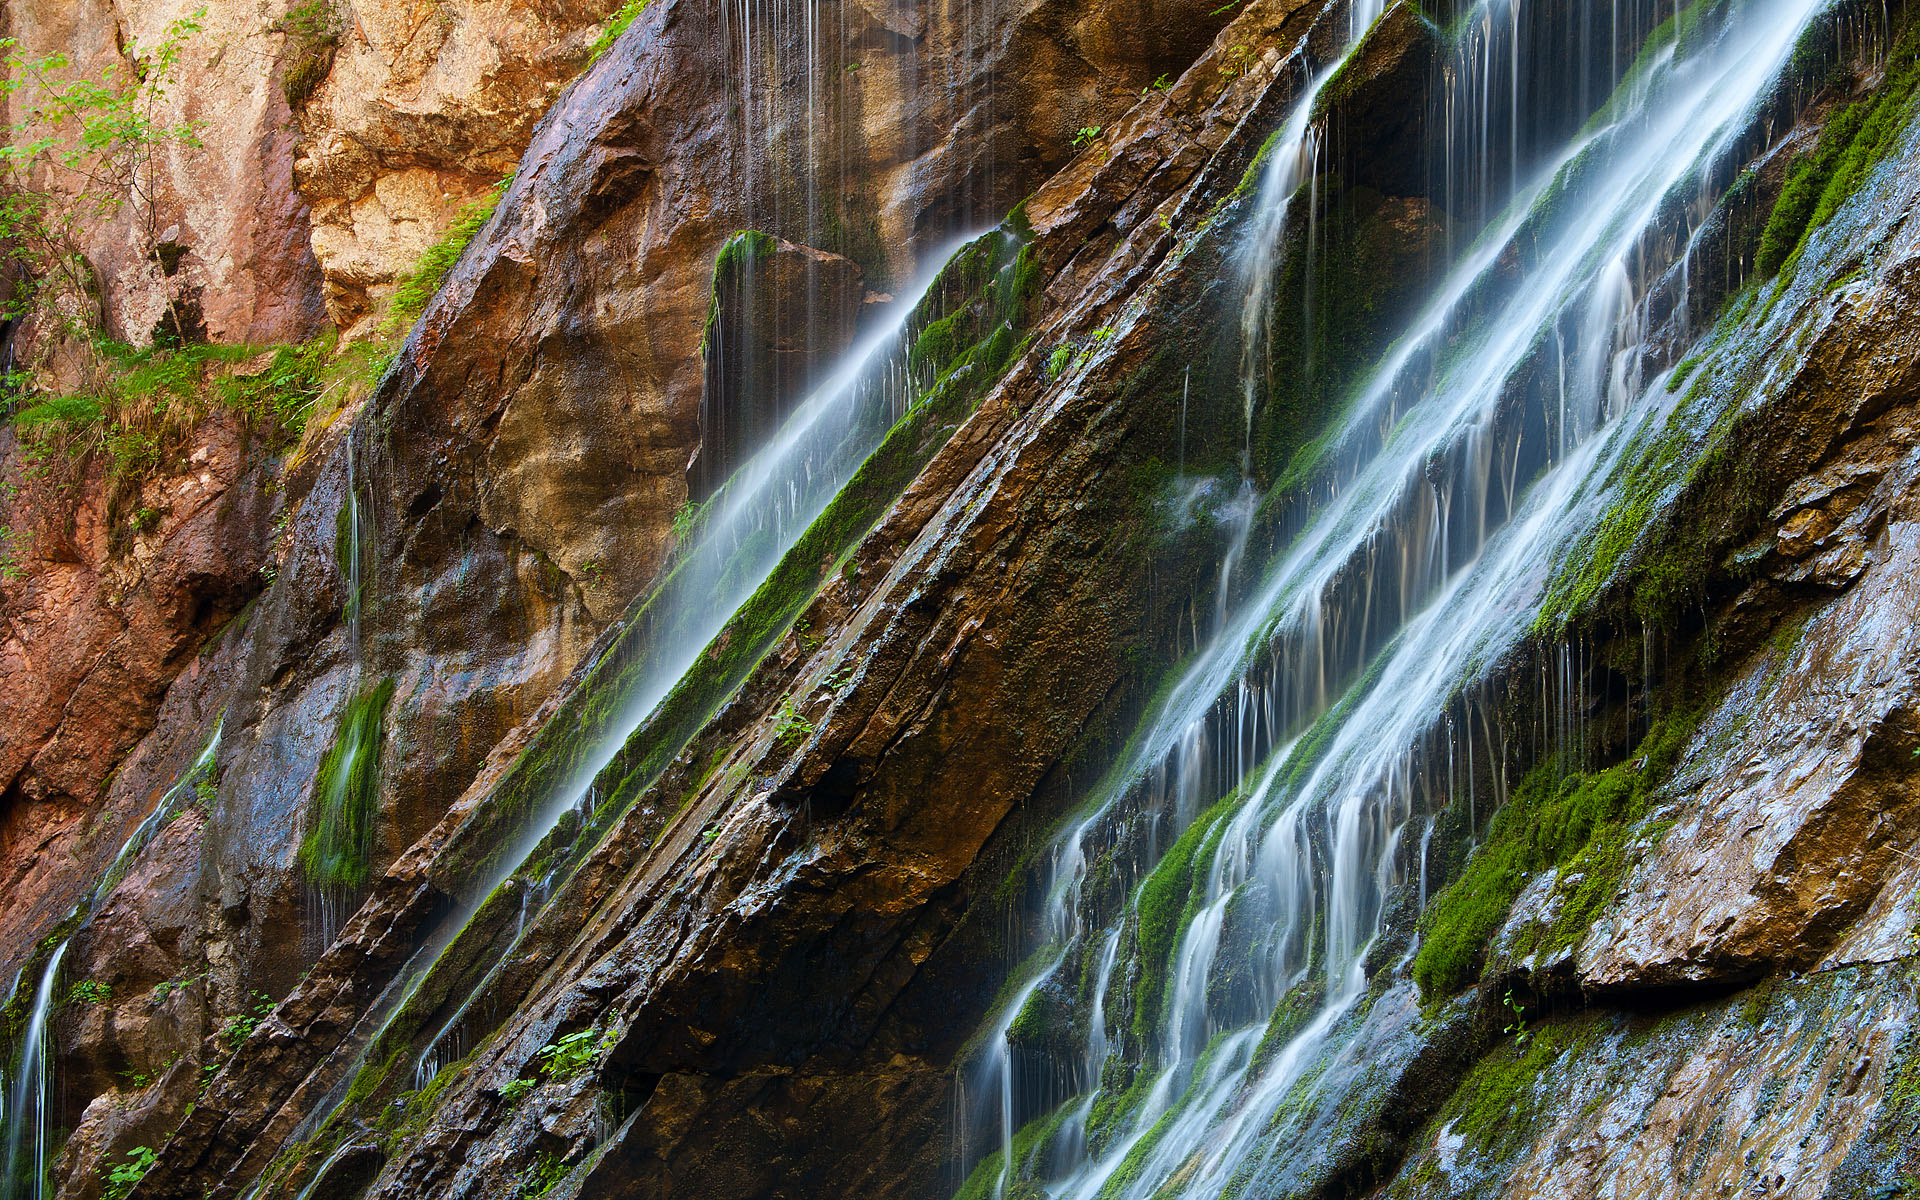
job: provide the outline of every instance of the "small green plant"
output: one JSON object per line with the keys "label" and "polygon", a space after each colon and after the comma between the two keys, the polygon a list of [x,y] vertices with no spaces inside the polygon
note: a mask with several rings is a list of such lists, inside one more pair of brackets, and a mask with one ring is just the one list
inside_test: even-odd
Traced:
{"label": "small green plant", "polygon": [[598,589],[606,584],[610,576],[608,569],[598,559],[591,559],[582,564],[581,573],[585,585],[590,589]]}
{"label": "small green plant", "polygon": [[1074,356],[1074,350],[1071,345],[1063,343],[1052,350],[1048,358],[1046,372],[1049,378],[1058,378],[1063,374],[1071,363]]}
{"label": "small green plant", "polygon": [[[263,992],[255,991],[253,995],[255,1002],[251,1010],[235,1014],[223,1027],[219,1035],[221,1041],[230,1052],[237,1052],[259,1025],[273,1011],[274,1001]],[[217,1068],[211,1064],[204,1069],[210,1072]]]}
{"label": "small green plant", "polygon": [[19,556],[25,546],[26,540],[23,536],[16,534],[10,525],[0,525],[0,580],[13,581],[23,577],[24,572],[19,560]]}
{"label": "small green plant", "polygon": [[599,34],[589,48],[588,63],[595,62],[609,50],[618,39],[646,9],[649,0],[627,0],[609,18]]}
{"label": "small green plant", "polygon": [[1077,149],[1091,144],[1100,137],[1103,127],[1099,126],[1085,126],[1078,129],[1071,140],[1071,145]]}
{"label": "small green plant", "polygon": [[[1149,86],[1142,88],[1142,97],[1147,96],[1154,92],[1166,91],[1172,85],[1166,73],[1161,73]],[[1238,0],[1233,0],[1236,4]]]}
{"label": "small green plant", "polygon": [[689,501],[675,511],[672,523],[673,534],[677,542],[685,542],[692,534],[705,510],[705,504]]}
{"label": "small green plant", "polygon": [[522,1180],[520,1195],[528,1200],[544,1195],[556,1186],[566,1177],[568,1170],[563,1159],[550,1153],[542,1153],[528,1169]]}
{"label": "small green plant", "polygon": [[175,993],[184,990],[203,977],[204,972],[174,980],[163,981],[155,985],[151,994],[152,1003],[161,1004]]}
{"label": "small green plant", "polygon": [[788,696],[778,711],[775,727],[775,736],[777,741],[784,744],[796,744],[812,734],[815,730],[813,723],[797,710],[793,698]]}
{"label": "small green plant", "polygon": [[1523,1045],[1528,1041],[1531,1035],[1527,1027],[1523,1006],[1515,1000],[1512,991],[1508,990],[1504,994],[1502,1003],[1511,1015],[1511,1021],[1503,1028],[1503,1032],[1514,1036],[1516,1043]]}
{"label": "small green plant", "polygon": [[1096,344],[1103,344],[1114,336],[1114,330],[1109,327],[1102,327],[1093,331],[1091,335]]}
{"label": "small green plant", "polygon": [[854,665],[851,661],[843,663],[821,681],[820,689],[830,693],[837,693],[849,683],[854,671]]}
{"label": "small green plant", "polygon": [[516,1104],[534,1089],[536,1085],[535,1080],[523,1078],[515,1078],[501,1088],[499,1094],[502,1100],[510,1105]]}
{"label": "small green plant", "polygon": [[710,844],[719,837],[720,829],[716,823],[715,825],[710,825],[703,829],[700,836],[703,842]]}
{"label": "small green plant", "polygon": [[123,1200],[144,1177],[157,1161],[157,1154],[152,1148],[143,1145],[130,1150],[125,1161],[109,1167],[106,1177],[106,1188],[102,1194],[110,1200]]}
{"label": "small green plant", "polygon": [[112,989],[110,984],[94,980],[83,980],[75,982],[69,989],[66,1000],[69,1005],[99,1005],[107,1003],[111,996]]}
{"label": "small green plant", "polygon": [[610,1031],[603,1039],[592,1029],[586,1029],[563,1037],[537,1051],[536,1058],[540,1060],[542,1072],[552,1079],[562,1079],[578,1073],[591,1067],[603,1051],[611,1047],[613,1036]]}

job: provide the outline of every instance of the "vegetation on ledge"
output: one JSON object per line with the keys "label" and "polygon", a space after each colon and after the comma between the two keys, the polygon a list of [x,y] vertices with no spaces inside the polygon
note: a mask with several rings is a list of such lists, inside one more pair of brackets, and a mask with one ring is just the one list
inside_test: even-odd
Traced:
{"label": "vegetation on ledge", "polygon": [[1565,878],[1580,880],[1561,900],[1547,940],[1550,945],[1573,945],[1614,892],[1625,869],[1627,844],[1655,789],[1664,782],[1696,724],[1691,715],[1669,714],[1646,735],[1632,760],[1594,773],[1562,774],[1556,762],[1545,763],[1530,772],[1493,819],[1485,842],[1476,850],[1459,878],[1435,899],[1421,918],[1422,942],[1411,969],[1426,998],[1433,1000],[1454,994],[1480,979],[1489,940],[1502,927],[1523,889],[1542,871],[1566,867]]}
{"label": "vegetation on ledge", "polygon": [[1848,104],[1828,118],[1814,150],[1795,162],[1765,226],[1755,263],[1758,274],[1770,277],[1796,261],[1812,232],[1823,226],[1860,187],[1871,172],[1897,144],[1898,137],[1913,118],[1911,100],[1920,83],[1920,22],[1909,21],[1896,39],[1889,54],[1884,79],[1869,98]]}

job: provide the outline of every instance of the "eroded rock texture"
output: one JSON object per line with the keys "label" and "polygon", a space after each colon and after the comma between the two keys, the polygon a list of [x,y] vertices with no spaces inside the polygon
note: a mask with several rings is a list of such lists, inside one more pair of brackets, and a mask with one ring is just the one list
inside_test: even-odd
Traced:
{"label": "eroded rock texture", "polygon": [[[189,164],[176,187],[242,199],[181,225],[221,247],[271,226],[303,250],[305,211],[332,321],[371,336],[392,283],[466,202],[515,177],[378,387],[277,465],[233,421],[208,420],[185,470],[146,485],[158,526],[123,534],[97,474],[34,529],[23,579],[7,582],[0,758],[8,871],[0,944],[31,980],[126,833],[185,779],[218,725],[217,767],[66,942],[68,977],[103,985],[58,1013],[61,1196],[92,1200],[108,1167],[142,1145],[159,1156],[132,1196],[944,1196],[983,1149],[956,1145],[956,1077],[1027,944],[1053,843],[1234,581],[1222,562],[1276,553],[1314,503],[1314,437],[1489,219],[1421,158],[1447,105],[1451,26],[1395,3],[1320,98],[1310,189],[1271,308],[1259,406],[1242,396],[1242,252],[1271,138],[1353,31],[1347,4],[1258,0],[1239,6],[829,5],[800,14],[698,0],[655,0],[597,62],[586,51],[612,4],[465,3],[329,7],[321,46],[267,16],[211,13],[209,40],[270,47],[230,139],[289,156],[298,119],[300,202],[230,188]],[[1872,43],[1838,39],[1816,87],[1769,97],[1717,192],[1663,209],[1661,235],[1701,244],[1646,295],[1640,370],[1656,379],[1719,322],[1702,390],[1751,472],[1682,471],[1584,601],[1462,686],[1517,729],[1578,728],[1595,762],[1626,770],[1657,693],[1700,717],[1619,839],[1618,878],[1562,863],[1527,880],[1453,998],[1414,984],[1426,903],[1458,876],[1482,830],[1433,820],[1397,863],[1364,993],[1327,1034],[1342,1039],[1254,1180],[1270,1196],[1895,1195],[1914,1159],[1913,924],[1920,911],[1914,648],[1919,142],[1911,128],[1766,301],[1738,298],[1763,218],[1822,124],[1889,74]],[[625,746],[597,758],[692,510],[966,235],[982,232],[891,348],[922,390],[870,465]],[[315,889],[298,860],[346,715],[389,682],[366,885]],[[296,337],[311,326],[239,315],[273,273],[190,251],[212,333]],[[1039,1062],[1074,1053],[1068,997],[1014,1039]],[[1605,95],[1543,103],[1541,139],[1581,130]],[[1484,788],[1566,749],[1538,743],[1465,771]],[[1652,566],[1683,562],[1685,605],[1651,606]],[[1273,492],[1235,531],[1223,477]],[[1089,883],[1097,902],[1124,907],[1139,874]],[[547,803],[579,774],[586,798],[556,815]],[[1574,661],[1548,704],[1538,665]],[[140,312],[130,267],[108,303]],[[1577,901],[1596,909],[1569,939],[1560,918]],[[313,264],[275,296],[317,294]],[[29,6],[41,39],[70,27]]]}

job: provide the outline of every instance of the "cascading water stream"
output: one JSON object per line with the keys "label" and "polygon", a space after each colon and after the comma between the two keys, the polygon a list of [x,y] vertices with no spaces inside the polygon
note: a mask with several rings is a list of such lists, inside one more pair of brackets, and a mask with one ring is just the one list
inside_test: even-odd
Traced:
{"label": "cascading water stream", "polygon": [[[198,755],[125,840],[106,869],[78,905],[57,927],[71,931],[51,950],[38,975],[32,1006],[27,1012],[5,1072],[0,1072],[0,1200],[42,1200],[47,1194],[46,1170],[50,1154],[49,1123],[54,1045],[50,1025],[60,1003],[60,972],[74,936],[84,928],[100,905],[125,878],[141,854],[180,812],[189,796],[195,796],[217,759],[223,723],[220,719]],[[15,979],[15,992],[27,976],[24,969]]]}
{"label": "cascading water stream", "polygon": [[[648,657],[630,681],[607,728],[564,785],[554,790],[485,880],[478,881],[469,894],[483,899],[517,872],[564,816],[592,808],[596,780],[784,556],[915,401],[918,386],[896,353],[908,320],[938,279],[939,269],[969,238],[933,258],[935,269],[896,302],[890,318],[852,349],[837,372],[800,405],[766,445],[739,469],[710,501],[655,600]],[[423,1086],[447,1063],[464,1054],[457,1034],[473,996],[485,991],[484,981],[440,1028],[416,1061],[415,1076]],[[548,888],[566,863],[557,863],[549,873]],[[452,923],[456,927],[474,914],[469,907]]]}
{"label": "cascading water stream", "polygon": [[48,1159],[48,1107],[53,1047],[48,1024],[54,1010],[60,968],[71,940],[63,940],[48,957],[17,1051],[16,1064],[6,1091],[4,1161],[0,1163],[0,1183],[6,1187],[8,1200],[40,1200],[46,1190],[45,1170]]}
{"label": "cascading water stream", "polygon": [[[1367,956],[1410,841],[1423,849],[1433,827],[1412,822],[1472,789],[1456,775],[1454,749],[1470,778],[1476,753],[1499,789],[1507,749],[1485,719],[1447,734],[1446,705],[1530,629],[1546,566],[1597,518],[1601,482],[1657,404],[1639,400],[1646,285],[1669,264],[1648,252],[1666,200],[1726,153],[1821,3],[1817,0],[1748,0],[1683,55],[1668,46],[1647,54],[1595,127],[1572,137],[1543,167],[1450,269],[1343,416],[1325,460],[1336,480],[1244,599],[1233,605],[1134,738],[1092,805],[1059,842],[1042,927],[1056,949],[1052,971],[1127,935],[1147,883],[1115,915],[1083,910],[1082,883],[1099,853],[1124,850],[1130,813],[1209,821],[1186,915],[1164,963],[1136,962],[1139,973],[1165,972],[1164,996],[1148,1041],[1120,1034],[1135,1087],[1067,1100],[1081,1114],[1107,1099],[1116,1111],[1103,1128],[1077,1127],[1074,1154],[1054,1154],[1046,1193],[1075,1200],[1221,1196],[1307,1152],[1286,1136],[1314,1111],[1314,1097],[1350,1068],[1344,1035],[1368,997]],[[1456,72],[1521,71],[1519,0],[1483,0],[1466,21],[1484,35],[1466,40]],[[1536,364],[1544,345],[1568,361],[1531,426],[1507,403],[1510,382]],[[1302,183],[1278,153],[1267,175],[1288,190],[1263,193],[1249,236],[1259,247]],[[1260,1046],[1275,1004],[1306,989],[1313,1015],[1272,1045]],[[1494,274],[1524,228],[1538,244],[1511,285]],[[1435,733],[1445,740],[1446,778],[1434,779],[1420,750]],[[1012,1121],[1002,1121],[1000,1175],[1014,1171]],[[1508,146],[1496,174],[1518,177],[1523,160]],[[1474,138],[1480,155],[1496,149],[1479,112]],[[1246,964],[1228,988],[1214,968],[1225,960]],[[1013,1063],[1012,1051],[988,1042],[987,1061]],[[1017,1011],[994,1019],[1001,1039],[1017,1025]],[[1328,726],[1311,739],[1293,736],[1318,718]],[[1512,89],[1514,142],[1519,141],[1519,85]]]}

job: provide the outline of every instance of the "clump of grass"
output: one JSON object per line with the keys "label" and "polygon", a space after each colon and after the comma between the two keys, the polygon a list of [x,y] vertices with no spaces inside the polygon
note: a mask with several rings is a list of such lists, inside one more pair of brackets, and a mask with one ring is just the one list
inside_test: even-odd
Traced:
{"label": "clump of grass", "polygon": [[320,391],[333,340],[322,337],[302,345],[277,348],[264,369],[243,374],[244,364],[264,353],[262,348],[245,344],[136,347],[109,341],[96,342],[98,367],[79,391],[56,395],[24,393],[10,419],[20,438],[29,474],[37,479],[62,472],[76,478],[89,461],[104,455],[115,491],[110,502],[157,473],[177,466],[196,428],[215,406],[237,412],[276,449],[297,440]]}
{"label": "clump of grass", "polygon": [[609,18],[599,34],[589,48],[588,63],[595,62],[608,51],[619,38],[646,9],[650,0],[626,0]]}
{"label": "clump of grass", "polygon": [[377,780],[385,713],[394,692],[394,681],[388,677],[350,702],[343,716],[333,745],[323,759],[316,780],[308,831],[303,838],[296,858],[307,880],[316,887],[359,888],[369,877],[377,815]]}
{"label": "clump of grass", "polygon": [[479,199],[465,205],[441,239],[425,251],[412,271],[402,277],[389,300],[385,328],[389,334],[401,332],[420,316],[466,248],[495,212],[501,197],[515,178],[509,174]]}

